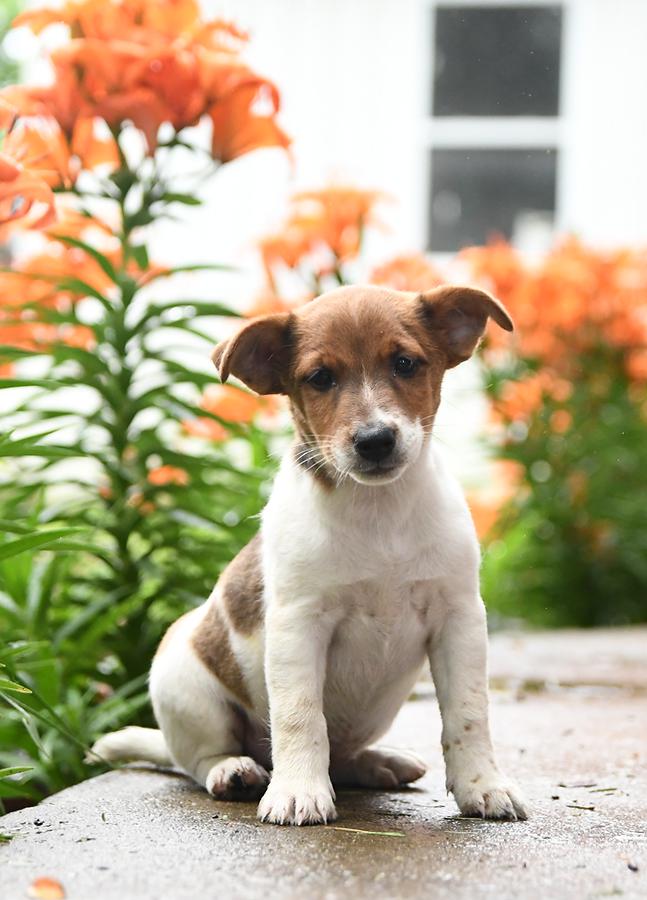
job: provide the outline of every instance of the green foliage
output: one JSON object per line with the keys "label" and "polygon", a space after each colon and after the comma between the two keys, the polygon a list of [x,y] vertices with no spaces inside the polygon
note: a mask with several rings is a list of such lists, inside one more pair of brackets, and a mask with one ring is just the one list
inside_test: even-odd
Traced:
{"label": "green foliage", "polygon": [[[218,443],[187,437],[182,423],[195,417],[222,421],[200,406],[201,390],[216,379],[209,358],[221,317],[236,314],[223,303],[204,299],[161,300],[155,285],[179,271],[150,268],[139,221],[165,214],[167,204],[189,201],[180,195],[168,192],[161,174],[151,166],[147,189],[160,198],[152,215],[144,191],[137,206],[136,178],[123,155],[121,168],[103,185],[103,196],[120,210],[119,251],[109,255],[77,237],[65,236],[60,240],[80,254],[79,274],[52,278],[53,289],[74,292],[76,301],[38,307],[39,322],[57,327],[62,338],[41,349],[0,348],[0,362],[19,366],[0,383],[10,429],[0,439],[0,663],[0,797],[12,802],[30,802],[97,772],[83,762],[88,747],[99,734],[134,721],[150,722],[145,681],[155,647],[168,624],[207,597],[220,571],[257,529],[257,519],[273,469],[266,435],[253,425],[226,424],[232,440]],[[106,276],[102,288],[79,277],[89,259]],[[65,343],[65,335],[82,326],[91,339],[80,343]],[[211,266],[181,266],[182,272],[218,268]],[[159,480],[150,475],[160,470],[171,475]]]}
{"label": "green foliage", "polygon": [[[647,509],[644,498],[647,446],[645,435],[646,392],[624,373],[621,352],[605,343],[580,356],[578,377],[573,379],[569,393],[557,400],[549,390],[543,393],[540,405],[526,421],[511,424],[497,455],[518,464],[522,479],[489,541],[483,563],[483,592],[489,607],[505,616],[521,618],[540,626],[623,624],[647,621]],[[515,373],[491,374],[489,390],[496,408],[504,384]],[[555,429],[556,414],[569,425]],[[516,374],[524,376],[523,365],[519,363]]]}

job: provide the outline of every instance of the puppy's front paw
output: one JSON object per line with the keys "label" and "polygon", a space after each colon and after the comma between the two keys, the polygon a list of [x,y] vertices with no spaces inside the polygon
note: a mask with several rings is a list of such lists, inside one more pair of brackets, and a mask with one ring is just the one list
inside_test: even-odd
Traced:
{"label": "puppy's front paw", "polygon": [[261,821],[274,824],[289,825],[325,824],[337,818],[333,795],[328,784],[317,784],[299,785],[286,781],[273,779],[260,802],[257,815]]}
{"label": "puppy's front paw", "polygon": [[451,789],[461,812],[465,816],[489,819],[510,820],[526,820],[528,816],[528,809],[522,794],[517,787],[502,776],[496,773],[490,775],[476,776],[470,779],[456,779]]}

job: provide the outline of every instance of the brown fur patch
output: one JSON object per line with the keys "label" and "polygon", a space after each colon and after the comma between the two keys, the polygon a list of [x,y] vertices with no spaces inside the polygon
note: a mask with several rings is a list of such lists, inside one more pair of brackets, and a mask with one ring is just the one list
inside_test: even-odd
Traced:
{"label": "brown fur patch", "polygon": [[335,485],[334,474],[329,471],[329,466],[322,456],[319,450],[309,442],[302,440],[295,443],[292,448],[292,453],[297,464],[306,471],[323,487],[327,490],[332,490]]}
{"label": "brown fur patch", "polygon": [[[373,286],[342,287],[325,294],[290,313],[272,315],[250,322],[235,336],[217,347],[214,358],[224,381],[231,372],[259,393],[280,392],[289,396],[297,433],[295,458],[324,488],[334,488],[339,474],[334,459],[352,458],[349,452],[358,429],[369,421],[376,407],[421,423],[426,432],[430,432],[439,403],[441,383],[446,369],[467,358],[477,344],[490,316],[504,329],[512,330],[512,323],[501,305],[484,292],[469,288],[444,286],[420,295]],[[319,389],[311,377],[319,370],[328,370],[331,376],[330,388]],[[410,373],[399,371],[394,363],[402,355],[415,363]]]}
{"label": "brown fur patch", "polygon": [[[326,458],[326,446],[333,439],[339,443],[351,443],[355,428],[369,417],[373,403],[404,414],[412,420],[418,418],[429,426],[439,404],[441,383],[446,366],[446,357],[422,321],[418,299],[414,295],[374,288],[344,288],[325,295],[300,309],[294,314],[293,335],[293,364],[289,390],[293,414],[300,439],[308,445],[320,445]],[[316,368],[328,368],[335,374],[336,387],[326,392],[315,391],[307,382],[308,377]],[[414,377],[406,379],[394,376],[393,363],[398,354],[405,354],[419,361],[420,369]],[[366,398],[365,386],[369,384],[372,398]],[[325,478],[330,482],[330,476],[322,469]]]}
{"label": "brown fur patch", "polygon": [[211,600],[206,615],[194,633],[192,641],[197,654],[202,662],[220,681],[227,690],[245,707],[250,708],[252,704],[242,672],[231,646],[228,627],[225,617],[217,601]]}
{"label": "brown fur patch", "polygon": [[230,621],[237,632],[247,636],[253,634],[263,621],[263,585],[261,551],[261,538],[259,533],[245,546],[226,568],[222,574],[219,583],[222,599]]}

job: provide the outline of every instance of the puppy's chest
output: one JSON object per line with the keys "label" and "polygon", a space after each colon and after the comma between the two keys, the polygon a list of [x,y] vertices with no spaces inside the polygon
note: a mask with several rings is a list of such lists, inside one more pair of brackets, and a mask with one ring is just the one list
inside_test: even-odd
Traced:
{"label": "puppy's chest", "polygon": [[336,589],[328,599],[330,604],[337,607],[340,619],[333,640],[333,648],[352,657],[358,652],[363,658],[374,657],[386,663],[392,658],[402,662],[402,655],[418,650],[423,652],[427,637],[440,613],[435,602],[435,590],[430,581],[400,581],[386,576],[379,579],[368,579]]}

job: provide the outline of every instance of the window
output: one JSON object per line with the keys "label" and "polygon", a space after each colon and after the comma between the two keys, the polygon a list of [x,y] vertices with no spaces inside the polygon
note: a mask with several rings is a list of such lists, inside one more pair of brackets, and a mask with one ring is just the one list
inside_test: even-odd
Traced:
{"label": "window", "polygon": [[556,172],[554,149],[462,149],[441,149],[432,151],[432,179],[431,216],[434,252],[448,252],[463,246],[483,243],[493,233],[514,237],[520,226],[550,225],[555,204]]}
{"label": "window", "polygon": [[433,111],[435,116],[554,116],[558,114],[561,37],[561,10],[557,7],[504,7],[484,8],[460,7],[438,7],[436,12],[433,95]]}
{"label": "window", "polygon": [[451,252],[469,244],[484,243],[496,233],[523,245],[530,237],[545,241],[553,231],[557,205],[562,27],[562,8],[556,4],[493,0],[479,4],[456,1],[432,4],[432,59],[431,112],[426,133],[429,150],[430,190],[428,217],[429,247],[433,252]]}

